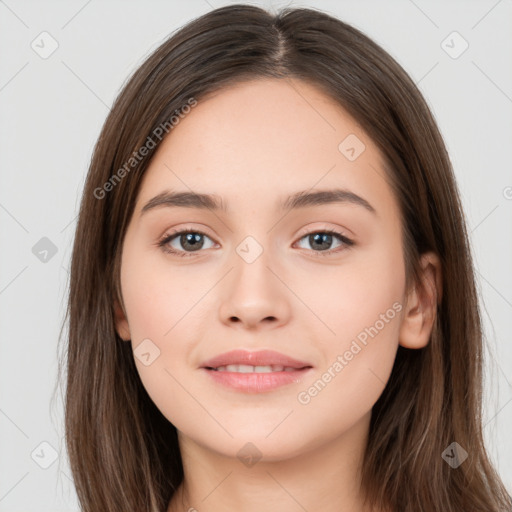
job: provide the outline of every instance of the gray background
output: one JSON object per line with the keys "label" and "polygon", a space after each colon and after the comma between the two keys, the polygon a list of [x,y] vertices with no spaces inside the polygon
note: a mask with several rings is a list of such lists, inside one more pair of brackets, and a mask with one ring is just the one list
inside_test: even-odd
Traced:
{"label": "gray background", "polygon": [[[165,37],[192,18],[231,2],[197,0],[188,2],[166,1],[97,1],[39,2],[0,0],[0,41],[2,52],[0,67],[0,135],[1,161],[0,220],[2,239],[0,274],[0,444],[0,511],[78,511],[63,442],[62,405],[59,395],[51,402],[57,372],[57,341],[64,312],[71,245],[81,191],[93,146],[110,107],[126,78]],[[512,345],[510,337],[512,321],[512,1],[357,1],[277,2],[251,2],[275,9],[288,5],[318,7],[358,27],[391,53],[417,82],[432,109],[448,147],[461,190],[473,246],[489,348],[486,371],[484,434],[491,454],[508,488],[512,491]],[[456,30],[470,46],[463,54],[453,58],[463,47],[463,40],[451,35]],[[47,59],[39,54],[51,49],[52,37],[59,46]],[[39,36],[44,30],[52,36]]]}

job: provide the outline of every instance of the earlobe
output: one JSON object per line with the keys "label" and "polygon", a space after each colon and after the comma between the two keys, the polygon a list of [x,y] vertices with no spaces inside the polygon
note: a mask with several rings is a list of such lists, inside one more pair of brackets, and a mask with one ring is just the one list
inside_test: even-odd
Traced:
{"label": "earlobe", "polygon": [[434,252],[429,252],[421,255],[421,282],[416,284],[413,289],[409,294],[407,299],[399,335],[399,341],[400,345],[406,348],[417,349],[425,347],[429,342],[436,317],[438,303],[440,303],[442,295],[442,286],[441,263],[438,256]]}
{"label": "earlobe", "polygon": [[117,333],[124,341],[130,341],[131,337],[128,322],[125,314],[122,307],[116,299],[114,303],[115,325]]}

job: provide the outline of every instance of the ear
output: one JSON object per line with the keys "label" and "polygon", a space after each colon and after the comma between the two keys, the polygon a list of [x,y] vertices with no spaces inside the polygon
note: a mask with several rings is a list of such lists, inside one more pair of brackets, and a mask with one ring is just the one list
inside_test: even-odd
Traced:
{"label": "ear", "polygon": [[441,264],[438,256],[432,252],[427,252],[422,255],[420,260],[421,272],[421,279],[408,294],[403,318],[399,334],[399,341],[400,345],[406,348],[417,349],[425,347],[428,344],[435,320],[437,311],[437,304],[440,303],[442,295],[442,283]]}
{"label": "ear", "polygon": [[116,330],[119,336],[125,341],[130,341],[131,336],[128,323],[125,312],[119,303],[117,299],[114,302],[115,324]]}

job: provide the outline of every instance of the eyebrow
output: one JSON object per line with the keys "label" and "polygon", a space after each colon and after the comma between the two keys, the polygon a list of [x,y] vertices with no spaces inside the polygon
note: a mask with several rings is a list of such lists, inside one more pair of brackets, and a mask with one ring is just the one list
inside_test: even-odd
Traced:
{"label": "eyebrow", "polygon": [[[277,205],[281,210],[304,208],[332,204],[351,204],[361,206],[373,214],[377,215],[375,208],[366,200],[358,195],[346,189],[331,189],[333,190],[300,191],[286,198]],[[151,199],[145,204],[141,211],[141,215],[153,209],[161,207],[179,207],[205,209],[227,213],[227,204],[217,195],[192,192],[172,192],[164,191]]]}

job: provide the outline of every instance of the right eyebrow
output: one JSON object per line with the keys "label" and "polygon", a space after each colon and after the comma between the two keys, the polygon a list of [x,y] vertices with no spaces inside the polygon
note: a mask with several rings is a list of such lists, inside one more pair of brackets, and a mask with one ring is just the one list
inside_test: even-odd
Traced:
{"label": "right eyebrow", "polygon": [[207,194],[192,192],[171,192],[165,191],[150,199],[144,206],[141,211],[141,215],[150,210],[160,207],[182,207],[191,208],[206,209],[227,212],[226,204],[225,206],[221,198],[213,194]]}

